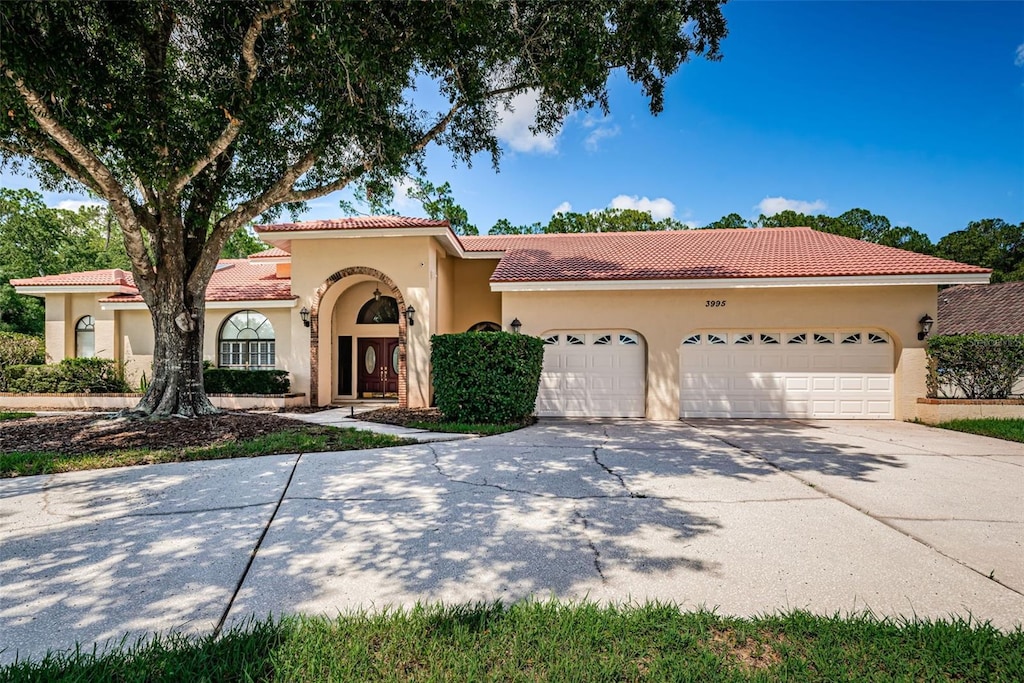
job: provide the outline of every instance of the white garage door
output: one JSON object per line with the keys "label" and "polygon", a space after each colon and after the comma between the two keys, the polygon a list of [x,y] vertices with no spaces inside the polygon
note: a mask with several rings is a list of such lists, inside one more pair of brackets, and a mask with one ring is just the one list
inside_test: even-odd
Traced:
{"label": "white garage door", "polygon": [[645,348],[643,340],[637,333],[629,331],[574,332],[570,331],[553,331],[544,334],[544,361],[536,407],[537,415],[544,416],[642,417],[645,413]]}
{"label": "white garage door", "polygon": [[746,418],[787,417],[849,419],[893,419],[894,412],[893,348],[889,336],[880,330],[797,330],[793,331],[701,331],[688,336],[681,346],[680,411],[681,417],[733,417]]}

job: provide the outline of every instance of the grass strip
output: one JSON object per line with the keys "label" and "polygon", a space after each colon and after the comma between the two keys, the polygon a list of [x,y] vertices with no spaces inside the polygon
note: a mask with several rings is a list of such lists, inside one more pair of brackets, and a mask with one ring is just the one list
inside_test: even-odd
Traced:
{"label": "grass strip", "polygon": [[0,421],[5,420],[10,420],[33,417],[35,416],[35,413],[27,412],[10,412],[0,411]]}
{"label": "grass strip", "polygon": [[590,603],[565,604],[553,601],[453,606],[436,605],[336,617],[287,617],[279,621],[255,620],[227,631],[220,637],[158,636],[98,653],[81,649],[0,667],[0,679],[14,682],[102,680],[133,681],[389,681],[440,680],[561,681],[912,680],[1016,681],[1024,679],[1024,631],[1001,632],[988,624],[964,620],[878,619],[870,615],[827,617],[798,612],[748,619],[723,617],[707,611],[683,612],[671,605],[598,606]]}
{"label": "grass strip", "polygon": [[982,418],[978,419],[966,419],[952,420],[934,425],[941,428],[1024,443],[1024,419],[1018,418]]}
{"label": "grass strip", "polygon": [[173,462],[185,462],[217,459],[242,458],[279,454],[370,449],[413,444],[413,440],[361,430],[323,426],[309,426],[286,430],[250,439],[201,447],[154,449],[129,449],[70,455],[52,451],[36,452],[13,452],[0,454],[0,478]]}
{"label": "grass strip", "polygon": [[526,423],[494,424],[490,423],[478,424],[451,422],[410,421],[404,425],[413,428],[444,433],[467,433],[488,436],[514,431],[525,427]]}

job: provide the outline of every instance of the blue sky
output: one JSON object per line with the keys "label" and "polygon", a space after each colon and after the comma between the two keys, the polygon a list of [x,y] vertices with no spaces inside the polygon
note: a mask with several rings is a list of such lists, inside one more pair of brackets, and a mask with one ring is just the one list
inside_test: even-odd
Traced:
{"label": "blue sky", "polygon": [[[612,206],[648,208],[658,217],[666,215],[700,226],[733,211],[747,218],[786,208],[835,215],[857,206],[888,216],[894,224],[909,225],[936,239],[979,218],[998,217],[1013,222],[1024,221],[1024,2],[764,2],[740,1],[724,6],[730,32],[721,62],[692,61],[669,81],[664,113],[652,118],[638,89],[619,74],[611,79],[611,115],[579,113],[571,117],[556,138],[538,138],[529,134],[530,100],[525,96],[514,114],[507,114],[500,133],[505,151],[498,174],[482,156],[471,168],[454,167],[444,150],[432,149],[427,157],[432,183],[451,182],[455,198],[482,232],[502,217],[518,224],[546,221],[559,206],[581,212]],[[316,200],[304,218],[338,217],[338,196]],[[400,199],[395,206],[403,214],[423,215],[416,204]],[[0,181],[9,186],[34,186],[30,180],[3,175]],[[86,197],[48,196],[52,204]]]}

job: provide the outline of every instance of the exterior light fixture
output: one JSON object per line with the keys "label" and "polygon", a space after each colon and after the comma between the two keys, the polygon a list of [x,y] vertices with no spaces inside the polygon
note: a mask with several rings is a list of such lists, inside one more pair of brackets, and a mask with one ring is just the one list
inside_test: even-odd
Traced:
{"label": "exterior light fixture", "polygon": [[300,317],[305,327],[311,327],[310,316],[310,312],[308,308],[304,307],[299,311]]}
{"label": "exterior light fixture", "polygon": [[379,289],[375,287],[373,294],[375,301],[379,301],[381,297],[381,293]]}
{"label": "exterior light fixture", "polygon": [[520,320],[516,316],[510,324],[510,325],[514,334],[519,334],[522,324]]}
{"label": "exterior light fixture", "polygon": [[412,305],[406,306],[405,314],[409,326],[414,326],[414,315],[416,311]]}
{"label": "exterior light fixture", "polygon": [[924,340],[931,330],[934,320],[926,313],[918,322],[921,327],[921,331],[917,335],[919,341]]}

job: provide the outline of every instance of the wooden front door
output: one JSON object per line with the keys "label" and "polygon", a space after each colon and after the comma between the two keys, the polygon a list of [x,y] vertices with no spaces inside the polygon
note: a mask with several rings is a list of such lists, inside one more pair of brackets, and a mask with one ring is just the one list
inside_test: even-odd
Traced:
{"label": "wooden front door", "polygon": [[398,338],[362,338],[358,340],[356,362],[357,366],[358,396],[364,398],[377,398],[398,395]]}

